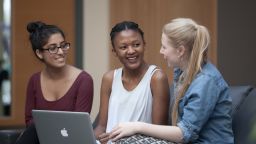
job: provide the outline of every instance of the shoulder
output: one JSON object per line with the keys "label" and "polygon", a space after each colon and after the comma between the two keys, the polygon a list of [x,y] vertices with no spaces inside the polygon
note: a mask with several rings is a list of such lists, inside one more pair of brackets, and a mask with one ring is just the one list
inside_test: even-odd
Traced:
{"label": "shoulder", "polygon": [[195,81],[199,83],[208,84],[208,85],[210,84],[215,85],[220,88],[226,87],[228,86],[226,82],[223,77],[219,71],[214,65],[209,62],[207,63],[206,63],[203,67],[201,72],[196,76]]}
{"label": "shoulder", "polygon": [[41,89],[40,84],[40,78],[41,72],[37,72],[37,73],[32,74],[27,84],[27,90],[35,90],[38,89],[36,88]]}
{"label": "shoulder", "polygon": [[218,97],[220,93],[227,90],[228,89],[228,85],[227,84],[219,72],[216,67],[211,64],[210,65],[206,64],[202,69],[201,72],[197,74],[195,78],[190,85],[188,90],[187,93],[197,93],[203,95],[211,95],[214,97]]}
{"label": "shoulder", "polygon": [[82,79],[92,80],[92,76],[87,72],[83,70],[84,71],[82,71],[79,73],[79,77]]}
{"label": "shoulder", "polygon": [[156,67],[152,76],[151,81],[154,82],[163,81],[168,80],[168,78],[165,72],[163,72],[163,70],[158,67]]}
{"label": "shoulder", "polygon": [[102,78],[102,82],[105,82],[112,83],[115,71],[116,70],[111,70],[105,73],[104,74]]}
{"label": "shoulder", "polygon": [[76,76],[74,77],[78,77],[76,78],[81,79],[92,80],[92,77],[87,71],[79,69],[79,68],[73,66],[69,66],[70,71]]}
{"label": "shoulder", "polygon": [[107,72],[103,75],[101,85],[101,90],[104,94],[105,92],[110,93],[111,92],[112,84],[115,70],[112,70]]}
{"label": "shoulder", "polygon": [[36,79],[34,78],[39,78],[41,74],[41,72],[37,72],[33,74],[32,74],[30,78]]}
{"label": "shoulder", "polygon": [[31,83],[31,81],[35,81],[40,80],[40,78],[41,72],[37,72],[33,74],[32,74],[29,80]]}

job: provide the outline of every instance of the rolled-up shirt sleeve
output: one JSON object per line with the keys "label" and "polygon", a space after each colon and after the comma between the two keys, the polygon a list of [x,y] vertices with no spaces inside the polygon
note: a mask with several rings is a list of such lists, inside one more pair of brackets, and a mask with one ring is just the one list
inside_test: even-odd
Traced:
{"label": "rolled-up shirt sleeve", "polygon": [[189,87],[184,96],[181,100],[179,104],[179,117],[178,122],[177,124],[179,128],[181,128],[183,135],[183,140],[185,143],[190,142],[192,142],[198,138],[200,131],[205,124],[208,120],[210,116],[213,111],[218,100],[219,92],[219,90],[215,80],[211,77],[207,75],[201,75],[201,76],[194,79],[194,80]]}

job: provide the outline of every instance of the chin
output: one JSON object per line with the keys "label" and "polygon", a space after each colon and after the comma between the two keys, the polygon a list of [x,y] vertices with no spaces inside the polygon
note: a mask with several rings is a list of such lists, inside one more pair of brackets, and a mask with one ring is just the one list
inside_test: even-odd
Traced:
{"label": "chin", "polygon": [[59,63],[54,66],[61,68],[65,66],[66,64],[64,61],[63,63]]}
{"label": "chin", "polygon": [[140,63],[134,63],[132,64],[126,64],[126,66],[129,70],[130,69],[134,70],[139,68],[140,67]]}

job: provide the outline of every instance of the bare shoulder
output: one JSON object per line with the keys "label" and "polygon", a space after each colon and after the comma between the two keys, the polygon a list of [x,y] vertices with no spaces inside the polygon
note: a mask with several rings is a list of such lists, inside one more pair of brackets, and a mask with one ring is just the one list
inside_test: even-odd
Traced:
{"label": "bare shoulder", "polygon": [[102,80],[102,82],[111,83],[112,83],[114,75],[114,70],[112,70],[107,72],[103,75]]}
{"label": "bare shoulder", "polygon": [[151,80],[152,82],[156,82],[168,80],[168,78],[166,74],[163,70],[158,67],[155,69],[157,69],[154,73]]}
{"label": "bare shoulder", "polygon": [[105,98],[110,96],[112,85],[112,83],[114,75],[114,70],[110,70],[112,71],[109,71],[104,74],[102,78],[101,87],[101,97],[105,97]]}

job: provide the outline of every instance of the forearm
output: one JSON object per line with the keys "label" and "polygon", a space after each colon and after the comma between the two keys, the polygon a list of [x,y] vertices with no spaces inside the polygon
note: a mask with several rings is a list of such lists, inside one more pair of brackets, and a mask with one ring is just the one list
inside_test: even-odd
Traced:
{"label": "forearm", "polygon": [[176,126],[168,126],[158,125],[143,123],[139,122],[135,125],[137,125],[135,129],[136,133],[140,133],[146,135],[158,138],[168,140],[174,142],[182,142],[182,138],[183,138],[182,132],[180,128]]}
{"label": "forearm", "polygon": [[97,138],[100,134],[105,133],[106,127],[99,125],[94,129],[94,133],[96,137]]}

